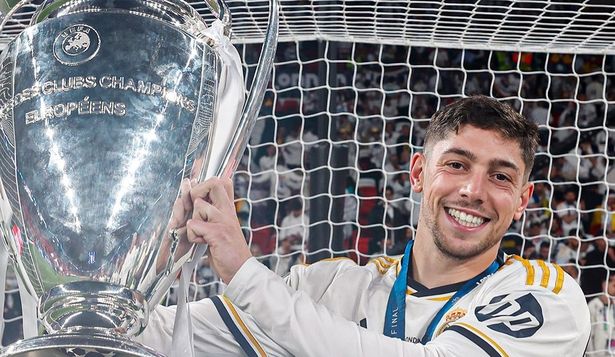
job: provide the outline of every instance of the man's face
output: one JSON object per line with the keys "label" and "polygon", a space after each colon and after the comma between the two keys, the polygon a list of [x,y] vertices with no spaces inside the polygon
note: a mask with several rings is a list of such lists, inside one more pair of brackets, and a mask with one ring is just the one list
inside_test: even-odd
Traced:
{"label": "man's face", "polygon": [[501,239],[513,220],[520,219],[532,193],[533,184],[527,183],[524,177],[525,167],[519,146],[515,141],[503,138],[500,134],[466,125],[460,128],[458,133],[451,132],[446,139],[431,144],[425,154],[414,154],[410,171],[414,191],[423,193],[419,221],[419,235],[430,235],[436,248],[446,256],[458,259],[467,259],[485,254],[495,255]]}

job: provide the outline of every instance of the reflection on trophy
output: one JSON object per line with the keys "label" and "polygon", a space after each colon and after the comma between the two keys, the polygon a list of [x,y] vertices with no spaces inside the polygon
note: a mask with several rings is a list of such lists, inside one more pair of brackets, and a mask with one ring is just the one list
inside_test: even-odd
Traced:
{"label": "reflection on trophy", "polygon": [[209,27],[192,7],[181,0],[50,0],[32,13],[21,9],[31,1],[22,0],[4,16],[0,33],[13,21],[22,23],[27,16],[29,25],[14,38],[0,56],[0,192],[4,203],[0,206],[2,234],[26,291],[38,300],[38,317],[44,334],[9,346],[1,355],[16,356],[56,356],[77,355],[76,349],[116,356],[157,356],[161,355],[128,339],[144,330],[150,312],[173,282],[181,265],[192,257],[193,248],[182,244],[181,228],[186,220],[172,213],[185,182],[203,180],[214,175],[230,176],[246,144],[267,84],[277,40],[277,8],[274,0],[270,5],[270,21],[253,86],[243,108],[243,80],[238,56],[230,44],[230,15],[223,1],[206,3],[217,20]]}

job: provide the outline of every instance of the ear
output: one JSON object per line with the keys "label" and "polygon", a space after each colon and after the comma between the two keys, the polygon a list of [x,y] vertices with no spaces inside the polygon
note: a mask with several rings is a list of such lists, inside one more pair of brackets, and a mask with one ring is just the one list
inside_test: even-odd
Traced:
{"label": "ear", "polygon": [[519,204],[515,211],[514,218],[514,220],[520,220],[529,202],[529,198],[532,196],[534,188],[534,183],[530,182],[529,182],[527,183],[526,183],[523,189],[519,198]]}
{"label": "ear", "polygon": [[416,153],[411,157],[410,168],[410,179],[411,187],[414,192],[419,193],[423,191],[424,179],[424,169],[426,162],[426,156],[422,153]]}

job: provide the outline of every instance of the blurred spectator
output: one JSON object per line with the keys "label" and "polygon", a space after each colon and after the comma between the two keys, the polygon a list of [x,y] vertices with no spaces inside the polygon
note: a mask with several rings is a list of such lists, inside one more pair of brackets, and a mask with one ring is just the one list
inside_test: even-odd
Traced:
{"label": "blurred spectator", "polygon": [[549,240],[546,228],[544,223],[539,220],[534,219],[530,221],[525,231],[525,236],[527,240],[526,244],[530,244],[534,246],[537,257],[540,252],[541,246],[544,242],[549,243]]}
{"label": "blurred spectator", "polygon": [[605,161],[603,157],[598,156],[593,146],[590,138],[588,138],[580,143],[576,153],[579,155],[579,167],[578,171],[579,181],[583,183],[601,181],[605,174]]}
{"label": "blurred spectator", "polygon": [[602,285],[607,276],[607,270],[610,269],[615,268],[615,249],[609,245],[606,238],[601,236],[593,241],[593,250],[587,253],[585,260],[585,265],[582,269],[581,274],[581,286],[585,295],[590,295],[602,292]]}
{"label": "blurred spectator", "polygon": [[521,252],[524,240],[523,237],[518,234],[506,234],[503,238],[500,245],[500,249],[507,254],[512,255],[521,255]]}
{"label": "blurred spectator", "polygon": [[579,270],[577,264],[575,260],[571,260],[566,264],[561,266],[563,270],[577,281],[577,284],[579,281]]}
{"label": "blurred spectator", "polygon": [[252,176],[252,185],[251,189],[255,192],[257,199],[273,196],[276,185],[276,172],[275,174],[276,165],[277,151],[275,146],[271,144],[266,146],[266,150],[259,160],[259,167],[260,171],[256,171],[256,174]]}
{"label": "blurred spectator", "polygon": [[529,102],[527,105],[526,116],[539,126],[542,125],[546,126],[550,121],[550,116],[548,108],[541,102],[536,103],[534,102]]}
{"label": "blurred spectator", "polygon": [[570,237],[565,240],[558,243],[556,251],[557,251],[556,255],[554,260],[556,264],[560,264],[560,265],[569,263],[572,259],[574,261],[578,255],[579,245],[579,239],[575,237]]}
{"label": "blurred spectator", "polygon": [[303,211],[303,206],[299,198],[296,198],[289,200],[286,206],[287,210],[287,214],[281,221],[280,226],[279,241],[289,241],[291,247],[295,250],[300,249],[307,244],[309,233],[309,218]]}
{"label": "blurred spectator", "polygon": [[546,261],[551,261],[551,245],[549,241],[545,241],[540,244],[540,245],[536,259],[538,259]]}
{"label": "blurred spectator", "polygon": [[579,228],[578,221],[578,210],[579,208],[577,202],[577,190],[570,188],[565,191],[564,201],[556,206],[556,212],[559,218],[561,219],[562,229],[564,233],[574,232]]}
{"label": "blurred spectator", "polygon": [[401,127],[399,136],[397,138],[397,153],[398,157],[401,157],[403,151],[407,151],[410,152],[410,146],[409,148],[410,138],[410,125],[408,124],[403,124]]}
{"label": "blurred spectator", "polygon": [[283,142],[280,148],[281,153],[285,163],[287,167],[291,169],[296,168],[300,168],[302,165],[303,152],[303,148],[299,139],[299,128],[295,128],[289,132],[287,136],[283,138]]}
{"label": "blurred spectator", "polygon": [[615,192],[610,192],[606,199],[606,207],[598,207],[598,210],[594,214],[591,226],[592,231],[602,230],[606,231],[607,236],[611,237],[615,232]]}
{"label": "blurred spectator", "polygon": [[591,327],[592,325],[590,340],[587,348],[588,356],[605,357],[615,355],[615,271],[609,271],[608,279],[602,282],[602,294],[590,300],[588,305],[590,311]]}
{"label": "blurred spectator", "polygon": [[[305,172],[299,168],[291,169],[285,165],[284,160],[280,157],[278,157],[277,176],[276,187],[277,185],[277,196],[278,200],[296,196],[302,193],[302,188],[304,185],[304,178]],[[307,176],[305,185],[307,185]]]}
{"label": "blurred spectator", "polygon": [[272,255],[269,259],[269,265],[270,269],[278,275],[283,276],[287,275],[290,271],[291,267],[296,264],[303,263],[303,255],[301,251],[298,251],[292,247],[291,239],[282,239],[278,248],[275,255]]}
{"label": "blurred spectator", "polygon": [[265,256],[264,255],[262,249],[260,245],[254,242],[250,245],[250,251],[253,257],[254,257],[260,262],[265,265],[265,266],[270,267],[270,260]]}
{"label": "blurred spectator", "polygon": [[523,248],[522,257],[526,259],[539,259],[538,256],[537,250],[535,245],[531,244],[525,244]]}
{"label": "blurred spectator", "polygon": [[368,220],[368,225],[375,225],[370,229],[371,235],[368,254],[372,254],[384,251],[385,243],[385,239],[390,240],[395,244],[395,239],[402,239],[406,232],[400,228],[408,223],[409,217],[400,206],[402,201],[398,200],[394,201],[394,192],[391,186],[385,187],[385,199],[377,202],[370,214]]}

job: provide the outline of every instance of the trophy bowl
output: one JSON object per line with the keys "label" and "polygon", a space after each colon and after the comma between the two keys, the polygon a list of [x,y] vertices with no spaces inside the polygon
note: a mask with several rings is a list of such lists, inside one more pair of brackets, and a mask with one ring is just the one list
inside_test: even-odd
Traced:
{"label": "trophy bowl", "polygon": [[[191,259],[194,250],[179,233],[187,217],[174,217],[173,208],[180,195],[183,181],[199,182],[214,175],[230,176],[247,143],[271,70],[277,39],[277,3],[271,1],[269,25],[252,88],[244,105],[243,81],[238,54],[230,44],[230,14],[223,1],[206,3],[217,19],[210,27],[190,5],[180,0],[65,0],[44,2],[35,12],[19,11],[29,0],[23,0],[4,15],[0,33],[12,21],[21,23],[29,16],[28,25],[14,37],[0,56],[0,228],[24,290],[37,300],[41,336],[20,341],[1,352],[2,356],[161,356],[156,352],[129,339],[144,330],[149,314],[169,288],[182,264]],[[243,112],[228,107],[242,108]]]}

